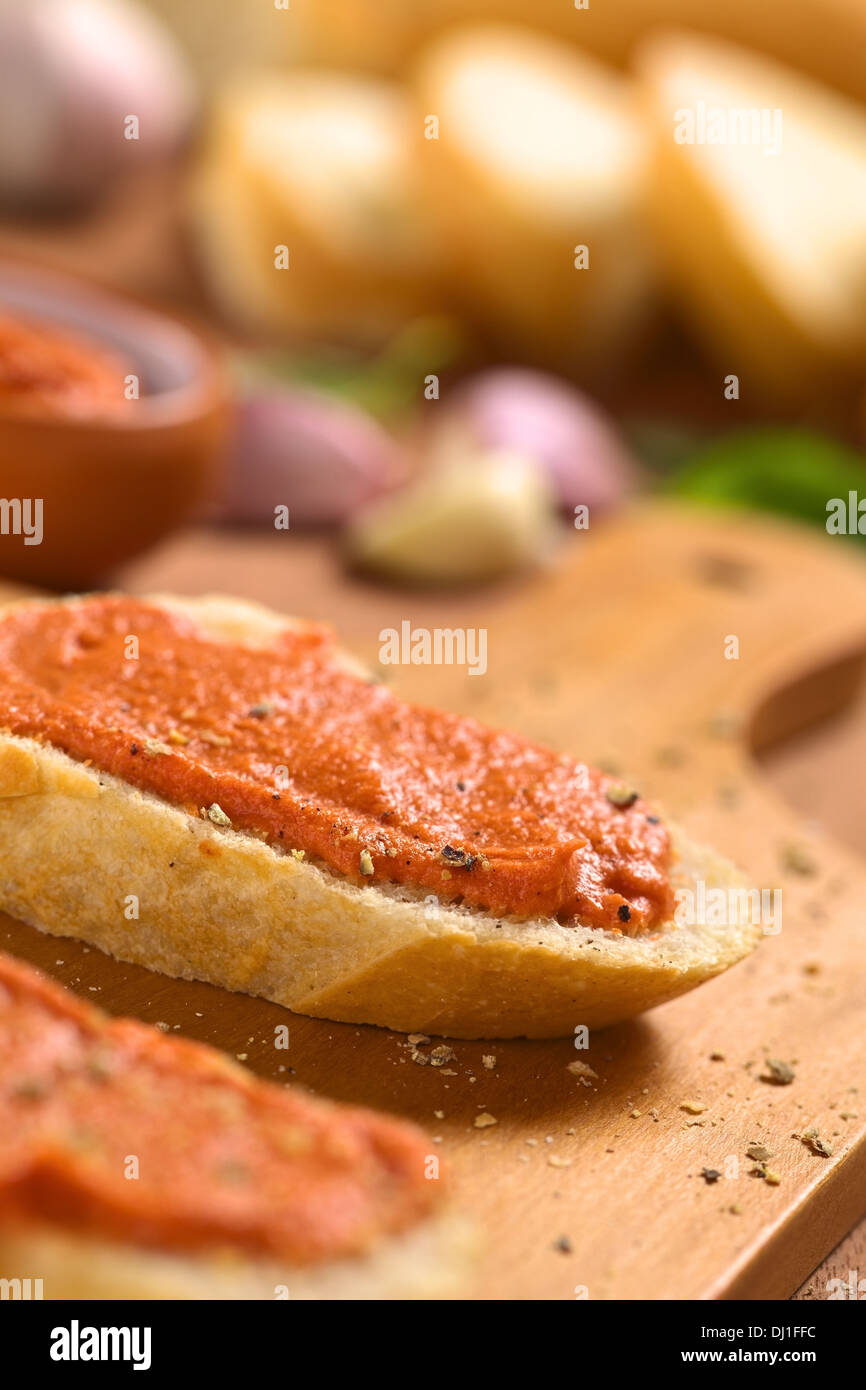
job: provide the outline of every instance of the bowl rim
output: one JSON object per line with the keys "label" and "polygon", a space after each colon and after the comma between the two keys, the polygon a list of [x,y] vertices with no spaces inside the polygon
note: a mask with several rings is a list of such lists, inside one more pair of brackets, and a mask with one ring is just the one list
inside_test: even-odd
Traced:
{"label": "bowl rim", "polygon": [[[0,313],[36,320],[117,350],[117,344],[100,331],[100,323],[113,315],[138,336],[145,334],[169,352],[184,349],[192,365],[189,380],[154,393],[140,395],[135,409],[118,416],[97,413],[70,417],[35,416],[0,410],[0,427],[31,431],[117,434],[142,433],[192,423],[230,404],[226,347],[215,332],[190,315],[166,309],[150,300],[101,282],[97,278],[68,271],[27,256],[3,251],[0,255]],[[9,305],[3,298],[3,280],[31,282],[43,300],[52,298],[93,311],[94,326],[80,329],[41,310],[30,311],[20,304]]]}

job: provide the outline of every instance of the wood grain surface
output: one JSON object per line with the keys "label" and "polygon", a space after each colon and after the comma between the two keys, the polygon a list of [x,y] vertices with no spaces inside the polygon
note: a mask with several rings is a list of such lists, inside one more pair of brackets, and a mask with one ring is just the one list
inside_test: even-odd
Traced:
{"label": "wood grain surface", "polygon": [[[392,685],[413,698],[469,712],[622,771],[698,835],[739,860],[760,886],[783,889],[783,930],[731,973],[633,1023],[595,1035],[588,1052],[576,1052],[571,1042],[454,1043],[455,1059],[440,1069],[413,1063],[405,1037],[382,1030],[290,1017],[291,1051],[274,1053],[273,1030],[286,1013],[273,1004],[161,977],[3,919],[0,945],[36,962],[113,1013],[130,1013],[216,1044],[274,1080],[287,1059],[295,1081],[323,1094],[372,1104],[422,1122],[453,1171],[458,1199],[477,1215],[489,1247],[475,1292],[481,1298],[631,1298],[782,1297],[791,1295],[866,1211],[866,1062],[863,1055],[866,869],[857,855],[787,807],[753,758],[777,736],[852,699],[866,648],[866,570],[845,544],[769,522],[644,506],[584,538],[566,537],[549,570],[527,584],[450,597],[412,596],[347,580],[332,549],[311,537],[186,535],[120,576],[132,591],[221,589],[263,599],[280,609],[333,622],[348,646],[375,661],[382,628],[400,624],[487,627],[489,673],[477,679],[450,668],[390,668]],[[745,1148],[756,1141],[772,1151],[778,1186],[754,1176]],[[785,1087],[765,1081],[767,1056],[792,1062],[797,1078]],[[833,1157],[821,1157],[793,1135],[815,1126],[832,1147]],[[581,1080],[566,1069],[578,1057],[597,1074]],[[853,767],[841,768],[837,795],[844,801]],[[738,1174],[707,1183],[702,1168],[734,1172]],[[726,660],[725,642],[738,637],[739,659]],[[803,1296],[825,1297],[820,1274]]]}

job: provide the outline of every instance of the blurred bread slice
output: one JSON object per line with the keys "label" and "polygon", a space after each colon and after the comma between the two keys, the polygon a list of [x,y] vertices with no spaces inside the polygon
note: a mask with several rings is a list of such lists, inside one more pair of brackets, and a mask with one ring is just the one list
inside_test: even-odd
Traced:
{"label": "blurred bread slice", "polygon": [[[709,344],[723,370],[741,376],[741,390],[791,401],[837,386],[866,366],[866,111],[789,70],[724,43],[683,35],[664,35],[647,43],[638,60],[646,107],[655,129],[650,205],[668,275],[697,333]],[[695,143],[686,143],[691,125]]]}
{"label": "blurred bread slice", "polygon": [[[246,79],[227,90],[217,105],[192,192],[193,220],[205,268],[220,302],[231,317],[254,327],[375,343],[432,302],[431,278],[438,260],[434,240],[418,205],[406,99],[398,87],[383,81],[321,71],[301,71]],[[288,269],[275,267],[276,248],[288,249]]]}
{"label": "blurred bread slice", "polygon": [[781,60],[827,84],[860,99],[866,99],[866,4],[861,0],[731,0],[714,5],[705,0],[585,0],[585,8],[577,9],[574,0],[434,0],[292,0],[293,27],[284,32],[295,42],[300,25],[305,46],[320,61],[379,72],[399,73],[426,42],[457,22],[530,23],[536,30],[569,41],[617,66],[627,63],[636,45],[653,32],[665,28],[687,28],[728,39]]}
{"label": "blurred bread slice", "polygon": [[[440,229],[465,301],[504,348],[560,364],[609,362],[643,316],[652,281],[647,242],[639,211],[645,196],[646,148],[624,80],[568,46],[519,27],[483,26],[454,30],[423,53],[414,80],[419,155],[430,212]],[[588,268],[575,268],[576,247],[588,249]]]}
{"label": "blurred bread slice", "polygon": [[237,0],[143,0],[147,8],[156,12],[174,34],[202,84],[211,91],[241,68],[266,64],[283,52],[289,57],[299,46],[302,38],[292,12],[304,0],[271,0],[267,3],[241,3]]}

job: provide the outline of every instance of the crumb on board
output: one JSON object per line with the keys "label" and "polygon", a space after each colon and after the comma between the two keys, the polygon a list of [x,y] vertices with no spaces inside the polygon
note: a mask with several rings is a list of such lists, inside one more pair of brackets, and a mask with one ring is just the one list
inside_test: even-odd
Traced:
{"label": "crumb on board", "polygon": [[816,1128],[812,1127],[806,1130],[797,1138],[817,1156],[828,1157],[832,1156],[834,1151],[831,1145],[823,1139]]}
{"label": "crumb on board", "polygon": [[792,1064],[775,1057],[766,1057],[765,1062],[766,1073],[761,1073],[759,1079],[769,1084],[780,1085],[790,1085],[795,1079],[796,1073]]}
{"label": "crumb on board", "polygon": [[799,875],[809,877],[814,876],[818,870],[817,860],[810,849],[800,842],[788,842],[781,847],[780,854],[781,863],[784,868]]}
{"label": "crumb on board", "polygon": [[767,1167],[765,1163],[757,1163],[755,1167],[751,1170],[751,1175],[765,1182],[771,1186],[777,1186],[782,1182],[781,1174],[774,1170]]}
{"label": "crumb on board", "polygon": [[720,708],[712,713],[705,725],[707,734],[713,737],[722,738],[730,738],[736,735],[742,727],[744,721],[740,712],[727,708]]}
{"label": "crumb on board", "polygon": [[566,1070],[573,1075],[588,1080],[598,1079],[598,1074],[589,1064],[577,1059],[566,1064]]}
{"label": "crumb on board", "polygon": [[773,1156],[772,1152],[764,1146],[757,1142],[750,1142],[745,1151],[747,1156],[758,1163],[765,1163]]}

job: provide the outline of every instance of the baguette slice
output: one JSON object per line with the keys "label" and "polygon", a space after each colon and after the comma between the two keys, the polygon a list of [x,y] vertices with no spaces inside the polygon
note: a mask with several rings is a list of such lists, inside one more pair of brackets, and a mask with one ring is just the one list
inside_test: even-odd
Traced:
{"label": "baguette slice", "polygon": [[[785,62],[820,81],[862,100],[866,97],[866,69],[862,57],[866,34],[866,7],[858,0],[729,0],[723,5],[709,5],[706,0],[545,0],[465,0],[292,0],[292,13],[305,31],[307,56],[324,63],[399,75],[422,46],[453,25],[486,22],[531,24],[535,31],[554,36],[618,66],[626,63],[638,43],[652,33],[675,27],[717,36]],[[171,0],[174,21],[177,0]],[[205,25],[199,22],[199,43]]]}
{"label": "baguette slice", "polygon": [[[247,833],[217,826],[30,738],[0,734],[0,908],[52,935],[79,937],[116,957],[180,978],[194,978],[263,997],[310,1016],[460,1037],[552,1037],[572,1034],[576,1026],[601,1027],[630,1017],[680,994],[729,967],[755,947],[763,929],[752,920],[745,880],[729,862],[671,827],[675,856],[674,887],[728,889],[732,907],[724,924],[665,924],[651,936],[626,937],[585,925],[511,918],[440,902],[425,889],[373,883],[357,886],[319,862],[300,861]],[[266,646],[291,621],[254,604],[214,596],[192,599],[159,596],[147,600],[183,614],[213,640]],[[140,902],[140,919],[127,921],[123,907],[130,893]]]}
{"label": "baguette slice", "polygon": [[412,1125],[354,1107],[338,1106],[262,1082],[218,1052],[127,1019],[110,1019],[13,958],[0,954],[0,1096],[4,1117],[0,1140],[0,1277],[11,1280],[38,1274],[47,1299],[376,1299],[444,1296],[458,1289],[472,1259],[474,1239],[467,1225],[449,1210],[441,1183],[427,1177],[430,1142]]}
{"label": "baguette slice", "polygon": [[431,221],[438,225],[464,299],[499,344],[540,361],[578,364],[586,370],[610,370],[647,317],[655,273],[642,215],[648,150],[625,80],[579,50],[521,27],[491,25],[457,29],[442,36],[423,53],[413,78],[419,168],[423,178]]}
{"label": "baguette slice", "polygon": [[[277,333],[290,332],[376,345],[416,314],[435,308],[438,249],[421,209],[411,149],[409,103],[398,86],[381,80],[319,70],[297,70],[291,76],[266,73],[235,82],[222,93],[212,116],[204,150],[192,180],[191,217],[205,272],[225,312],[237,322]],[[274,264],[279,246],[288,249],[288,266]]]}
{"label": "baguette slice", "polygon": [[637,56],[647,113],[656,131],[650,210],[670,280],[696,333],[704,339],[722,368],[772,399],[790,403],[856,382],[866,365],[866,116],[861,106],[776,63],[722,42],[677,33],[654,36]]}

